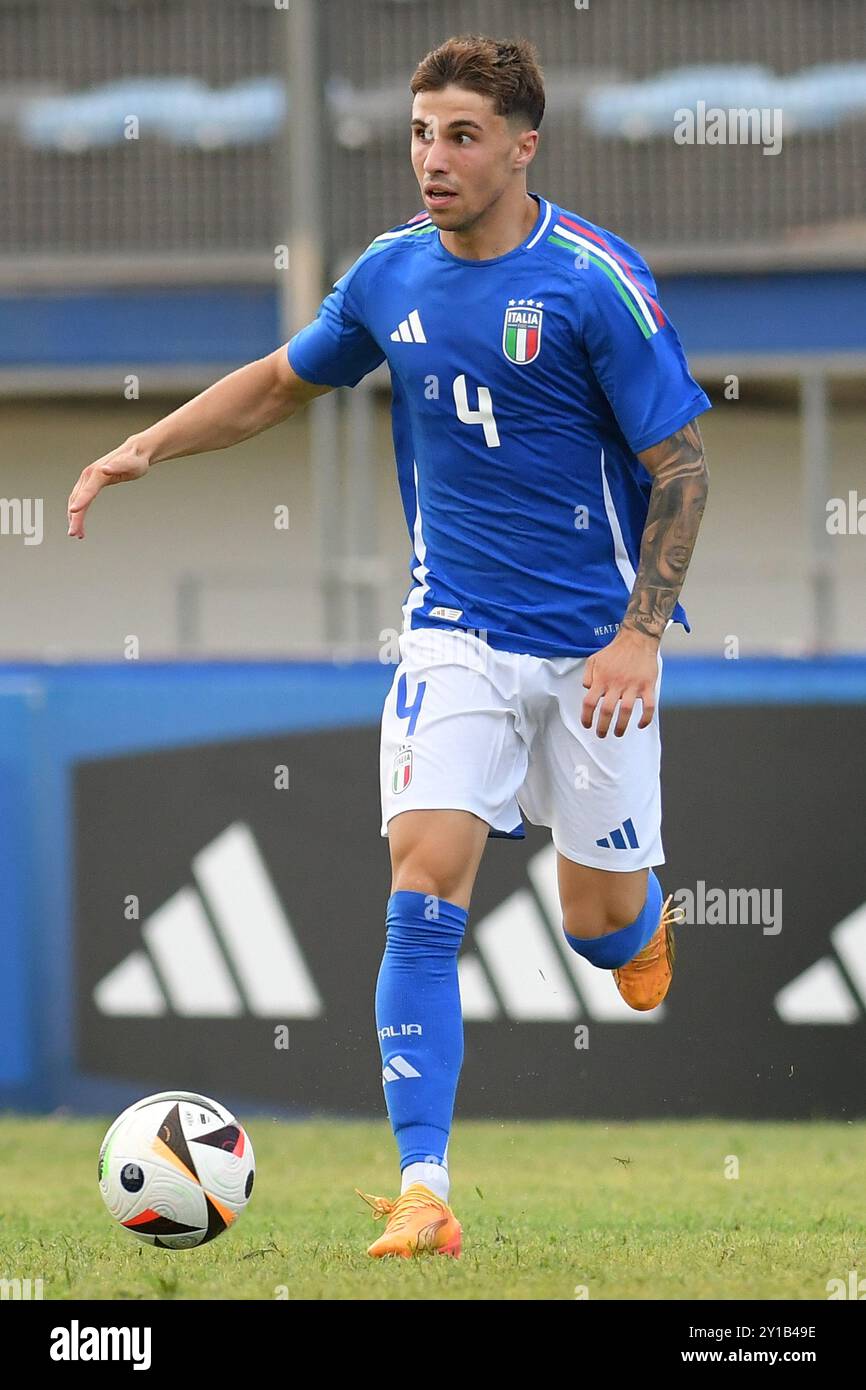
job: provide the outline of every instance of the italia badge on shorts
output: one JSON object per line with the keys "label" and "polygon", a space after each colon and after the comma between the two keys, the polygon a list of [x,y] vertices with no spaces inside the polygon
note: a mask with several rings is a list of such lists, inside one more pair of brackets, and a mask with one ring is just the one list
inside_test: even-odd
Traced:
{"label": "italia badge on shorts", "polygon": [[502,344],[504,354],[512,362],[518,365],[525,365],[535,360],[540,353],[543,313],[543,302],[530,299],[511,299],[505,313]]}
{"label": "italia badge on shorts", "polygon": [[404,791],[411,781],[413,764],[413,755],[411,747],[401,747],[394,757],[392,777],[392,789],[394,794],[398,794]]}

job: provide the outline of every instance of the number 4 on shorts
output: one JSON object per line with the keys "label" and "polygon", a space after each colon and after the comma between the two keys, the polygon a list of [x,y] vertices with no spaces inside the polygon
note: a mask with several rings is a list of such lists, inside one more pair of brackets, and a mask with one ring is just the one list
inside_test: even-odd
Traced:
{"label": "number 4 on shorts", "polygon": [[410,718],[406,736],[413,735],[416,726],[426,686],[426,681],[419,682],[413,705],[407,704],[407,677],[405,673],[400,678],[397,689],[397,715],[401,718]]}

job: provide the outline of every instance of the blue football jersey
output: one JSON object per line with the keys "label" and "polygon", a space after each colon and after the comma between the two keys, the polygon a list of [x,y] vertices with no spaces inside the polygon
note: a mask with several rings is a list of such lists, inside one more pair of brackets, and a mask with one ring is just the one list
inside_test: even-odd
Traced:
{"label": "blue football jersey", "polygon": [[[623,618],[634,583],[652,479],[635,454],[663,440],[711,405],[689,372],[677,333],[657,302],[656,286],[644,260],[621,239],[533,193],[538,206],[537,224],[521,244],[506,254],[481,261],[451,255],[426,212],[376,238],[323,301],[316,318],[287,344],[290,363],[299,376],[312,383],[351,387],[387,359],[392,381],[392,426],[399,484],[411,543],[411,584],[403,605],[403,627],[466,627],[496,648],[548,657],[588,655],[610,642]],[[689,627],[679,604],[672,617]]]}

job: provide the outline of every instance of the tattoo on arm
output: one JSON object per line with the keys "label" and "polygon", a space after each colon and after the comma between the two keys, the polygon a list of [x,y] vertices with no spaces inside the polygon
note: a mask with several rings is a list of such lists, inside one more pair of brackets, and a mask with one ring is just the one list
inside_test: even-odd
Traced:
{"label": "tattoo on arm", "polygon": [[676,604],[686,575],[703,513],[708,489],[708,476],[700,432],[696,421],[692,421],[665,440],[637,456],[654,476],[648,512],[641,544],[638,572],[622,626],[660,639]]}

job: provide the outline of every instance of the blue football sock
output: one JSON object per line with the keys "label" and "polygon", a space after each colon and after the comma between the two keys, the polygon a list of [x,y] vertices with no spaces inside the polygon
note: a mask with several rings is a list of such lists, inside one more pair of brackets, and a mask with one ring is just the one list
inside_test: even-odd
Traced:
{"label": "blue football sock", "polygon": [[610,969],[620,968],[633,958],[648,942],[659,925],[663,896],[661,886],[654,872],[650,869],[648,876],[646,901],[642,910],[634,922],[616,931],[592,939],[576,938],[564,932],[565,938],[571,948],[599,968]]}
{"label": "blue football sock", "polygon": [[389,897],[386,915],[386,947],[376,987],[376,1019],[382,1059],[386,1106],[399,1149],[401,1170],[411,1163],[444,1163],[463,1053],[463,1023],[456,962],[467,921],[467,910],[441,898],[401,889]]}

